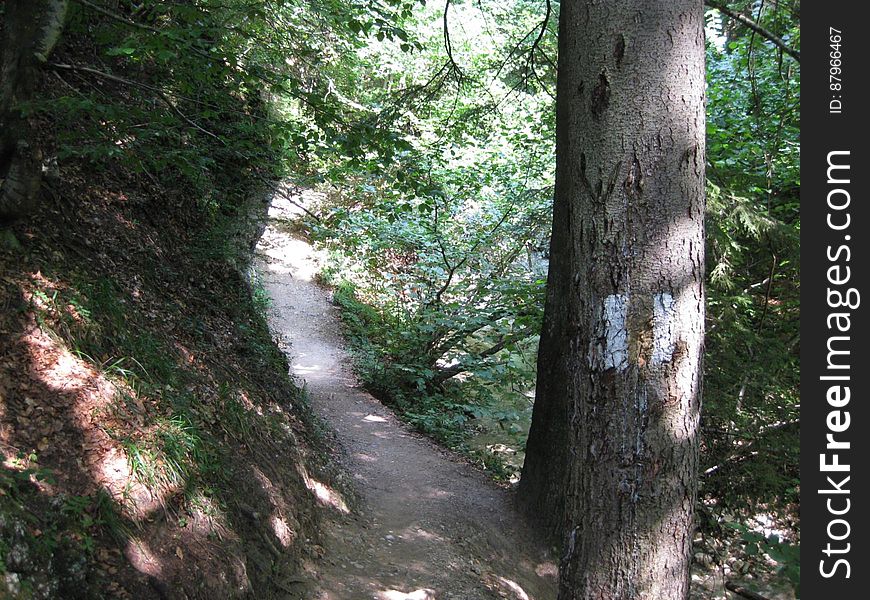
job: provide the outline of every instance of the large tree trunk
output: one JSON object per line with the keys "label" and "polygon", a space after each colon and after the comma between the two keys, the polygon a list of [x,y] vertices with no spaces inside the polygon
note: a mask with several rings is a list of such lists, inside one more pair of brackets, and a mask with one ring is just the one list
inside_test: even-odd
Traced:
{"label": "large tree trunk", "polygon": [[617,3],[568,0],[561,3],[557,100],[557,160],[555,208],[547,303],[539,357],[538,393],[519,493],[521,506],[564,535],[559,599],[678,599],[687,597],[698,462],[698,438],[704,317],[704,54],[703,5],[696,0],[633,0]]}
{"label": "large tree trunk", "polygon": [[0,223],[27,214],[34,206],[41,179],[42,158],[36,134],[21,113],[21,105],[31,99],[37,82],[40,63],[45,61],[59,38],[68,5],[67,0],[7,0],[2,8],[2,40],[0,60]]}

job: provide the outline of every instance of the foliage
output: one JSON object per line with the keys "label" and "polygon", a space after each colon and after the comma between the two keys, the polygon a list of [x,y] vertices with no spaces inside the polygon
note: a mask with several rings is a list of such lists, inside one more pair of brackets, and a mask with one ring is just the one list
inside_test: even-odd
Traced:
{"label": "foliage", "polygon": [[[352,97],[398,131],[404,142],[392,160],[325,161],[320,167],[330,184],[320,223],[312,223],[313,238],[331,250],[333,260],[327,274],[357,350],[359,371],[366,384],[398,406],[410,421],[441,438],[468,445],[501,431],[500,441],[522,450],[528,415],[521,405],[534,385],[535,335],[485,356],[487,349],[525,329],[539,327],[543,302],[554,160],[554,19],[542,24],[542,5],[519,1],[511,3],[449,3],[445,31],[442,6],[419,12],[401,23],[420,50],[401,54],[372,42],[358,54],[352,82],[367,81]],[[735,514],[747,523],[760,511],[773,515],[792,543],[797,543],[799,362],[799,65],[781,49],[713,9],[707,13],[708,115],[708,311],[703,428],[702,497],[717,522]],[[800,29],[792,6],[733,2],[728,7],[751,18],[799,51]],[[509,428],[491,426],[500,409],[509,413]]]}
{"label": "foliage", "polygon": [[[240,251],[226,242],[245,211],[238,200],[279,177],[322,188],[328,197],[309,226],[313,240],[330,250],[332,261],[323,278],[335,288],[363,381],[419,428],[452,445],[475,450],[486,467],[507,478],[517,467],[498,458],[493,448],[507,446],[521,460],[534,388],[537,335],[542,317],[554,166],[557,3],[530,0],[430,3],[409,1],[293,0],[74,1],[65,38],[48,68],[54,85],[23,110],[54,125],[54,154],[61,165],[85,165],[97,174],[118,169],[152,190],[143,218],[159,222],[164,212],[185,223],[189,257],[208,267]],[[708,14],[708,314],[701,487],[706,528],[744,548],[762,550],[792,577],[797,542],[799,363],[799,66],[793,59],[746,27],[711,10]],[[184,391],[200,379],[178,368],[179,357],[164,336],[137,329],[122,298],[122,284],[105,275],[79,278],[70,294],[39,299],[58,310],[43,319],[82,357],[141,393],[161,398],[156,426],[147,437],[118,435],[145,481],[208,483],[219,476],[213,418]],[[245,302],[231,328],[240,355],[256,370],[284,369],[283,359],[270,342],[264,319],[265,299],[255,288],[255,303]],[[741,2],[727,3],[799,50],[798,15],[790,3]],[[220,393],[223,434],[248,439],[251,426],[239,397],[227,383]],[[790,539],[758,538],[746,524],[760,511],[774,516]],[[214,306],[176,316],[186,335],[201,341]],[[161,274],[142,273],[145,285],[160,288]],[[76,319],[64,317],[72,305]]]}
{"label": "foliage", "polygon": [[[709,265],[707,347],[703,420],[702,494],[715,501],[718,512],[734,512],[749,518],[762,507],[776,515],[783,523],[794,525],[799,494],[799,229],[799,117],[800,80],[798,65],[773,46],[766,45],[758,36],[725,23],[717,23],[713,12],[710,27],[720,34],[708,37],[708,261]],[[761,8],[758,21],[798,48],[799,31],[796,19],[787,6]]]}
{"label": "foliage", "polygon": [[[552,103],[554,20],[543,21],[534,3],[518,2],[510,5],[453,3],[448,7],[449,47],[442,39],[443,7],[427,8],[401,23],[420,51],[396,54],[390,46],[373,42],[362,56],[363,71],[380,85],[366,88],[359,101],[380,109],[379,119],[405,134],[394,161],[326,163],[324,173],[340,172],[343,184],[332,190],[321,223],[311,224],[314,238],[332,251],[333,263],[325,278],[339,284],[336,295],[357,345],[361,378],[383,397],[390,399],[413,424],[455,445],[467,440],[465,431],[494,428],[505,433],[515,449],[522,446],[530,392],[534,385],[534,358],[542,311],[552,185],[554,112]],[[489,452],[481,452],[489,466],[500,464]],[[485,53],[476,43],[482,37],[488,41]]]}
{"label": "foliage", "polygon": [[[378,1],[364,4],[339,0],[321,0],[303,3],[281,0],[253,3],[242,0],[194,0],[190,2],[123,1],[112,6],[84,0],[73,2],[60,61],[48,64],[62,83],[51,95],[24,107],[26,112],[51,119],[57,125],[56,160],[81,159],[100,170],[116,164],[148,180],[175,210],[186,210],[184,199],[168,198],[170,190],[187,189],[192,203],[219,213],[233,210],[227,198],[285,175],[292,164],[298,176],[308,174],[321,156],[351,156],[370,147],[393,154],[394,144],[383,144],[382,133],[334,86],[337,73],[347,75],[345,57],[360,48],[363,34],[386,40],[408,40],[405,31],[394,23],[413,6],[400,0]],[[250,173],[250,177],[228,177],[238,171]]]}

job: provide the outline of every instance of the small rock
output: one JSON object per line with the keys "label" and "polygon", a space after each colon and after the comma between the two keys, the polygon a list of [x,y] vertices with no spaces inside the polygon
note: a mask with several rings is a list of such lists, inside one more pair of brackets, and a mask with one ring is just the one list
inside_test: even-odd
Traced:
{"label": "small rock", "polygon": [[5,575],[5,580],[8,591],[14,596],[18,595],[21,592],[20,577],[17,573],[11,572],[7,572]]}

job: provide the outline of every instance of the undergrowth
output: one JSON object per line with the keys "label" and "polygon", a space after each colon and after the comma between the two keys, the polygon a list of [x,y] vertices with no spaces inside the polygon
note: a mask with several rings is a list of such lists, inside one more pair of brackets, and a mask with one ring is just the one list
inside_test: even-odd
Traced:
{"label": "undergrowth", "polygon": [[[433,372],[431,365],[413,361],[414,353],[396,353],[391,337],[402,333],[401,325],[385,313],[360,300],[354,284],[342,278],[334,271],[327,269],[320,275],[321,281],[332,286],[334,303],[340,308],[346,336],[350,343],[356,372],[362,384],[372,393],[395,409],[402,419],[447,447],[464,455],[499,481],[509,481],[518,474],[518,468],[492,449],[500,444],[484,446],[474,444],[474,437],[484,432],[483,423],[488,423],[499,432],[498,439],[520,449],[524,446],[525,432],[520,425],[522,406],[511,405],[489,387],[484,371],[475,372],[478,382],[467,382],[437,387],[429,385]],[[405,336],[404,342],[414,344],[415,340]],[[415,341],[421,345],[426,341],[421,339]]]}

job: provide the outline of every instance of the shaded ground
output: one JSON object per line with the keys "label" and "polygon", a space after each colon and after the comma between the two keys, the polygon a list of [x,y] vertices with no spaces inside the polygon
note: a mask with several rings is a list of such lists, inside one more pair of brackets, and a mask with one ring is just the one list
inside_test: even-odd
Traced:
{"label": "shaded ground", "polygon": [[40,213],[15,225],[22,249],[0,255],[0,598],[44,599],[110,598],[179,600],[249,598],[307,598],[303,565],[317,558],[321,490],[332,481],[318,460],[323,456],[287,371],[286,357],[272,344],[265,318],[256,308],[242,275],[227,260],[234,256],[235,227],[214,230],[192,224],[202,213],[163,210],[152,192],[120,173],[100,177],[66,166],[63,194],[44,202]]}
{"label": "shaded ground", "polygon": [[313,410],[334,429],[361,500],[352,512],[338,494],[324,487],[321,494],[339,516],[327,530],[324,557],[317,568],[317,599],[440,599],[467,600],[501,598],[546,600],[555,597],[557,569],[544,546],[533,537],[513,509],[510,493],[488,480],[485,476],[398,421],[391,411],[357,386],[341,336],[338,312],[329,302],[328,292],[314,283],[318,257],[309,244],[289,233],[286,222],[298,216],[298,210],[284,199],[274,199],[269,224],[257,248],[257,265],[264,285],[273,300],[271,326],[290,343],[292,372],[305,380]]}

